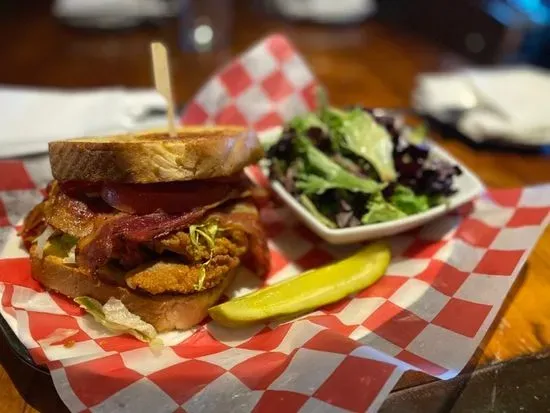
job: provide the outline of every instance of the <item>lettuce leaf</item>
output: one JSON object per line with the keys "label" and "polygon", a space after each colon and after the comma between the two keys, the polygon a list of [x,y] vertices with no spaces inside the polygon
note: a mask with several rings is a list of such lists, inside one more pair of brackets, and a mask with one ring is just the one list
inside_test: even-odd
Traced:
{"label": "lettuce leaf", "polygon": [[368,212],[362,218],[363,224],[368,224],[391,221],[428,210],[440,200],[424,195],[417,195],[409,188],[398,184],[389,200],[389,202],[385,200],[381,193],[372,196],[368,204]]}
{"label": "lettuce leaf", "polygon": [[379,191],[385,186],[371,179],[358,177],[347,171],[319,150],[306,138],[302,136],[297,136],[297,143],[301,152],[305,155],[307,171],[299,174],[296,186],[307,195],[324,193],[326,190],[336,188],[346,189],[353,192],[361,192],[369,194]]}
{"label": "lettuce leaf", "polygon": [[337,228],[337,226],[334,222],[324,215],[317,209],[315,205],[306,195],[302,194],[300,197],[300,201],[309,212],[320,222],[329,228]]}
{"label": "lettuce leaf", "polygon": [[321,177],[316,175],[306,174],[300,174],[298,177],[298,181],[296,185],[298,189],[309,195],[314,194],[321,194],[330,189],[338,188],[339,184],[336,182],[331,182]]}
{"label": "lettuce leaf", "polygon": [[385,222],[403,218],[408,215],[393,205],[387,202],[383,197],[381,193],[378,193],[372,196],[368,204],[368,212],[362,217],[361,222],[364,224],[371,224]]}
{"label": "lettuce leaf", "polygon": [[329,101],[328,94],[325,88],[321,86],[317,86],[316,91],[316,103],[317,109],[320,114],[323,114],[325,110],[329,107]]}
{"label": "lettuce leaf", "polygon": [[449,198],[443,195],[439,194],[435,195],[433,195],[429,196],[429,203],[430,207],[433,207],[438,206],[444,204],[448,207],[450,202]]}
{"label": "lettuce leaf", "polygon": [[406,133],[405,136],[408,141],[414,145],[421,145],[425,140],[427,136],[428,132],[428,128],[427,124],[423,123],[413,128]]}
{"label": "lettuce leaf", "polygon": [[127,333],[132,335],[142,341],[148,342],[152,344],[158,344],[157,333],[154,327],[144,321],[138,316],[130,312],[121,301],[112,297],[108,300],[106,304],[102,306],[100,302],[90,297],[82,296],[73,300],[94,317],[94,319],[108,329],[115,332]]}
{"label": "lettuce leaf", "polygon": [[383,182],[395,181],[397,177],[396,171],[393,159],[393,142],[392,138],[384,126],[380,124],[368,113],[361,109],[355,109],[346,112],[338,109],[331,108],[324,111],[323,119],[328,125],[338,145],[363,158],[369,162],[377,172]]}
{"label": "lettuce leaf", "polygon": [[56,231],[54,228],[48,225],[41,234],[34,239],[33,242],[36,246],[36,252],[38,257],[42,259],[44,252],[44,250],[47,246],[50,238]]}
{"label": "lettuce leaf", "polygon": [[416,195],[410,188],[400,185],[398,185],[390,199],[391,204],[392,204],[399,209],[408,215],[411,215],[428,210],[431,206],[430,199],[425,195]]}
{"label": "lettuce leaf", "polygon": [[315,113],[309,112],[309,113],[293,118],[289,123],[289,127],[294,128],[297,132],[299,134],[305,133],[309,129],[313,127],[319,128],[325,132],[329,131],[327,127],[323,122]]}
{"label": "lettuce leaf", "polygon": [[67,257],[74,249],[79,239],[68,234],[62,234],[57,236],[53,236],[47,240],[48,242],[44,249],[44,254],[47,256],[51,255],[63,258]]}

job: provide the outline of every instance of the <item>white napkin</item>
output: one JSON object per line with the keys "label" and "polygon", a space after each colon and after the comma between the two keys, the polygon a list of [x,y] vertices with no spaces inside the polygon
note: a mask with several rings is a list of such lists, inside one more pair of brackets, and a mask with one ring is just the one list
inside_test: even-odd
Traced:
{"label": "white napkin", "polygon": [[482,141],[488,139],[501,139],[528,145],[550,144],[550,71],[527,66],[507,68],[486,70],[470,70],[458,73],[444,74],[427,74],[419,76],[413,96],[413,105],[418,112],[429,114],[443,122],[456,122],[457,129],[475,141]]}
{"label": "white napkin", "polygon": [[39,89],[8,87],[0,87],[0,151],[0,158],[23,156],[47,151],[47,142],[51,140],[85,136],[98,136],[161,126],[165,122],[165,115],[149,117],[149,113],[166,111],[165,100],[153,90],[128,90],[121,88],[95,89],[91,91],[64,91],[52,89]]}
{"label": "white napkin", "polygon": [[154,18],[159,18],[175,16],[179,9],[180,0],[55,0],[53,7],[53,14],[58,17],[77,25],[99,27],[99,28],[128,27],[136,24],[143,20]]}
{"label": "white napkin", "polygon": [[374,0],[298,0],[275,0],[274,5],[282,15],[289,18],[310,20],[323,23],[345,23],[362,20],[376,11],[376,4]]}

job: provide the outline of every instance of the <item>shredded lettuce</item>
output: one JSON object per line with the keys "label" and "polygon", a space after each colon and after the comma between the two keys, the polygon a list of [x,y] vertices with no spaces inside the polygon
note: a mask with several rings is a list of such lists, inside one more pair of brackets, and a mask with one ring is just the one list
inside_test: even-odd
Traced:
{"label": "shredded lettuce", "polygon": [[74,245],[68,252],[67,256],[64,259],[63,257],[63,262],[67,264],[76,264],[76,245]]}
{"label": "shredded lettuce", "polygon": [[216,235],[219,229],[218,226],[218,222],[215,220],[210,220],[207,222],[202,224],[194,225],[190,225],[189,230],[190,238],[193,245],[197,248],[203,245],[201,241],[202,239],[210,249],[214,248]]}
{"label": "shredded lettuce", "polygon": [[200,291],[202,290],[204,286],[204,282],[206,278],[206,266],[210,263],[211,257],[205,263],[201,264],[200,269],[199,267],[200,274],[198,280],[196,284],[194,284],[194,287],[196,291]]}
{"label": "shredded lettuce", "polygon": [[304,153],[307,164],[307,172],[303,172],[299,174],[296,186],[307,195],[324,193],[327,189],[337,188],[346,189],[353,192],[361,192],[369,194],[377,192],[385,186],[371,179],[358,177],[347,171],[319,150],[306,138],[298,135],[297,140],[300,150]]}
{"label": "shredded lettuce", "polygon": [[61,235],[60,236],[50,240],[50,242],[58,242],[63,249],[68,251],[74,247],[77,243],[78,242],[78,238],[65,233]]}
{"label": "shredded lettuce", "polygon": [[148,342],[154,345],[159,344],[159,340],[157,337],[157,333],[154,327],[144,321],[138,316],[130,312],[121,301],[112,297],[102,306],[100,302],[90,297],[82,296],[73,300],[94,317],[94,319],[108,329],[115,332],[127,333],[132,335],[142,341]]}
{"label": "shredded lettuce", "polygon": [[33,243],[37,244],[36,245],[36,252],[38,257],[41,258],[43,257],[44,250],[47,245],[50,238],[55,232],[54,228],[50,226],[47,226],[44,230],[39,236],[34,239]]}
{"label": "shredded lettuce", "polygon": [[361,222],[364,224],[371,224],[390,221],[402,218],[407,216],[404,212],[385,200],[381,193],[378,193],[372,196],[368,204],[368,212],[362,217]]}
{"label": "shredded lettuce", "polygon": [[334,222],[324,215],[316,208],[314,204],[306,195],[302,194],[300,197],[300,201],[309,212],[318,220],[323,224],[329,228],[337,228],[337,226]]}
{"label": "shredded lettuce", "polygon": [[209,249],[210,256],[208,260],[201,264],[199,278],[194,287],[196,291],[200,291],[203,289],[206,276],[206,268],[210,263],[213,257],[213,250],[215,246],[215,239],[220,229],[217,220],[210,220],[205,223],[197,225],[191,225],[189,228],[190,239],[192,244],[196,249],[204,245]]}

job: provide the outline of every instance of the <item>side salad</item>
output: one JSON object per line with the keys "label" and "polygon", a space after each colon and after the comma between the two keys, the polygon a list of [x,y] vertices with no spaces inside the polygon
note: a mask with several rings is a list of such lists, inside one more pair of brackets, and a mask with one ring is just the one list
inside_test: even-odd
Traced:
{"label": "side salad", "polygon": [[462,173],[459,167],[431,156],[430,149],[423,141],[427,131],[424,126],[411,129],[405,126],[399,118],[380,111],[354,107],[343,110],[321,103],[319,111],[294,118],[285,126],[280,138],[267,149],[267,160],[270,179],[279,181],[318,220],[330,228],[345,228],[390,221],[425,211],[446,201],[449,196],[456,192],[453,179]]}

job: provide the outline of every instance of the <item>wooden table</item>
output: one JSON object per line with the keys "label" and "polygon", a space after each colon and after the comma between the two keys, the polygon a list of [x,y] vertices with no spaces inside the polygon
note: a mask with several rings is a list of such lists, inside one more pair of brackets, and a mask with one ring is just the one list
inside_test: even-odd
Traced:
{"label": "wooden table", "polygon": [[[424,71],[445,70],[461,65],[461,59],[431,42],[372,20],[360,26],[333,28],[311,25],[295,25],[265,16],[254,14],[242,0],[237,9],[231,50],[199,55],[181,53],[177,46],[177,26],[174,20],[163,25],[119,32],[81,31],[64,27],[48,15],[48,2],[20,2],[10,11],[0,11],[0,83],[80,88],[120,85],[132,87],[145,87],[151,84],[148,49],[150,40],[159,39],[170,45],[177,102],[183,102],[191,96],[217,66],[273,30],[284,32],[300,49],[321,81],[329,89],[331,100],[337,105],[360,103],[370,106],[407,107],[416,75]],[[470,364],[477,367],[539,353],[550,345],[550,232],[546,231],[540,241],[490,333]],[[550,181],[550,163],[544,157],[506,152],[478,151],[461,141],[440,139],[440,143],[477,173],[489,187],[514,187]],[[62,411],[63,406],[48,381],[20,365],[2,341],[0,359],[9,374],[0,366],[0,412],[35,411],[14,388],[10,375],[29,402],[45,411]],[[396,388],[401,389],[430,381],[427,376],[412,373],[404,376]],[[498,399],[491,400],[493,408]]]}

